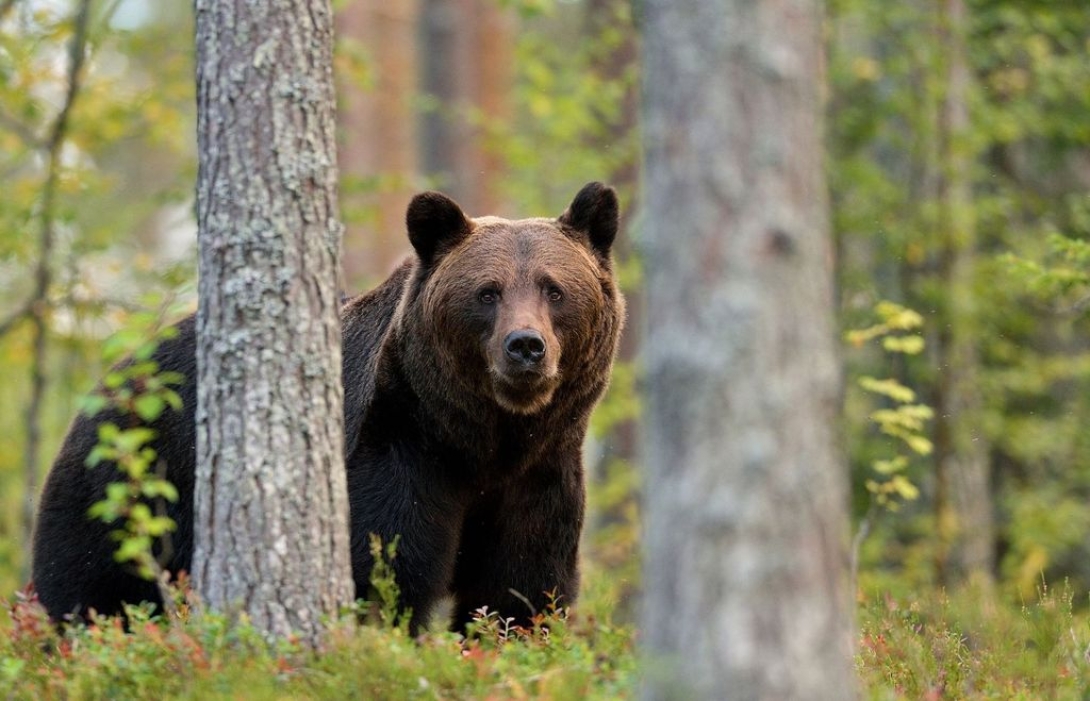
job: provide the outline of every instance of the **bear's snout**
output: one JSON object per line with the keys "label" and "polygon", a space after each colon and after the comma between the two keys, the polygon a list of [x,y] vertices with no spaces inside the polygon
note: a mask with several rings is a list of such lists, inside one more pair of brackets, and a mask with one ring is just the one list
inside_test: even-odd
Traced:
{"label": "bear's snout", "polygon": [[537,366],[545,356],[547,347],[544,339],[540,333],[533,329],[521,329],[509,333],[504,339],[504,350],[506,357],[510,360],[525,366]]}

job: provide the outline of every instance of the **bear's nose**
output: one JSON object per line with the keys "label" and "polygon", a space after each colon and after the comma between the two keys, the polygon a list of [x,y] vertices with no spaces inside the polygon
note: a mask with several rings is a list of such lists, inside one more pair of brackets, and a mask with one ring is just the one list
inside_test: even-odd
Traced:
{"label": "bear's nose", "polygon": [[512,360],[525,365],[535,365],[541,361],[545,354],[546,346],[544,339],[537,331],[530,329],[524,329],[511,332],[505,339],[504,344],[506,355]]}

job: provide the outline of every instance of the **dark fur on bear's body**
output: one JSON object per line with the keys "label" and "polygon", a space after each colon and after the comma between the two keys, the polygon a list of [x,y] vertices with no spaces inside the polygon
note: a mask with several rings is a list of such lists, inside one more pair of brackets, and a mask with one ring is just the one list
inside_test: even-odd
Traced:
{"label": "dark fur on bear's body", "polygon": [[[438,193],[419,194],[410,206],[406,223],[416,253],[376,289],[342,307],[346,451],[353,573],[360,597],[365,595],[372,565],[367,535],[377,533],[386,542],[400,536],[394,567],[404,607],[412,609],[414,628],[425,622],[437,598],[454,594],[456,626],[461,627],[481,605],[520,620],[546,607],[551,592],[569,604],[578,590],[578,543],[583,520],[584,494],[581,448],[592,408],[605,389],[624,315],[609,256],[617,225],[617,200],[612,190],[594,182],[583,189],[560,218],[510,221],[496,218],[467,219],[453,202]],[[156,589],[113,562],[109,526],[87,519],[87,510],[114,476],[112,467],[85,468],[84,461],[94,442],[101,417],[76,419],[45,485],[34,544],[34,581],[42,601],[54,618],[88,611],[117,612],[122,601],[158,600]],[[192,317],[180,323],[178,336],[162,345],[155,356],[163,369],[182,371],[190,380],[181,389],[185,410],[158,419],[156,448],[181,496],[167,511],[178,525],[168,569],[188,570],[192,556],[195,383],[195,325]]]}

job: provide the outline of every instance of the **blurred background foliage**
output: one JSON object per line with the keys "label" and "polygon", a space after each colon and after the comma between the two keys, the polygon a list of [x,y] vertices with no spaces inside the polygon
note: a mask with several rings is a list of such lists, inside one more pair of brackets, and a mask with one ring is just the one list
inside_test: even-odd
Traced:
{"label": "blurred background foliage", "polygon": [[[861,597],[884,591],[897,596],[967,583],[1002,602],[1034,597],[1039,582],[1068,580],[1076,607],[1085,606],[1090,585],[1090,410],[1090,60],[1090,5],[1004,0],[831,0],[827,3],[828,169],[846,369],[842,422],[846,468],[851,470]],[[347,0],[336,3],[346,290],[352,295],[383,277],[407,248],[401,221],[410,194],[426,187],[446,190],[471,214],[558,215],[586,180],[611,181],[622,195],[625,230],[617,261],[630,306],[629,326],[610,393],[597,413],[587,451],[592,488],[586,552],[589,599],[628,618],[638,586],[638,338],[641,326],[638,196],[638,14],[628,0]],[[0,416],[0,566],[0,596],[26,581],[26,496],[36,492],[80,400],[103,374],[103,339],[177,299],[193,308],[195,267],[193,50],[190,7],[144,0],[94,1],[87,23],[80,84],[58,144],[50,143],[67,98],[76,4],[67,0],[0,0]],[[891,308],[919,316],[899,350],[848,334],[888,322]],[[914,448],[894,429],[906,405],[915,406]]]}

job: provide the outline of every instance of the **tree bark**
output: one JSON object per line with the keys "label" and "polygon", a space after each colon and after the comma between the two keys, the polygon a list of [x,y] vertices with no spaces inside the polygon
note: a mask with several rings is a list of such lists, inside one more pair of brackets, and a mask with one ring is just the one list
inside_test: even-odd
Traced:
{"label": "tree bark", "polygon": [[644,628],[649,664],[646,698],[841,699],[854,697],[847,590],[846,474],[836,446],[835,422],[840,375],[836,351],[827,202],[823,176],[820,101],[822,55],[820,3],[803,0],[707,0],[697,3],[649,0],[644,5],[643,49],[647,338],[645,348],[647,403],[643,449],[648,472],[646,483]]}
{"label": "tree bark", "polygon": [[199,172],[197,189],[200,260],[198,327],[197,475],[195,527],[194,583],[206,606],[233,614],[244,612],[258,628],[277,638],[294,633],[313,645],[321,639],[323,619],[351,601],[345,480],[339,307],[336,287],[341,231],[337,208],[331,9],[327,1],[278,0],[254,4],[196,0]]}

